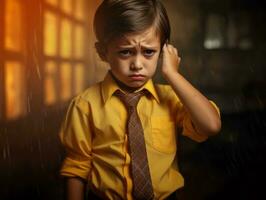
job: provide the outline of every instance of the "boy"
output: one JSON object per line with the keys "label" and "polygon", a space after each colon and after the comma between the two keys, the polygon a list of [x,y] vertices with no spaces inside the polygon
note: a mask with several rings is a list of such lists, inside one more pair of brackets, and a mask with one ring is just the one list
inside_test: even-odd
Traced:
{"label": "boy", "polygon": [[[65,145],[67,154],[61,170],[61,175],[67,177],[67,195],[68,199],[78,200],[83,198],[86,183],[94,196],[90,198],[107,199],[166,199],[184,184],[183,177],[179,172],[175,158],[176,154],[176,127],[182,127],[182,134],[187,136],[196,141],[200,142],[219,132],[221,125],[218,108],[191,85],[178,71],[180,60],[176,48],[166,42],[170,39],[170,28],[168,18],[165,9],[159,0],[105,0],[99,7],[95,15],[94,24],[95,31],[98,41],[95,45],[101,59],[110,65],[110,70],[103,81],[89,88],[81,94],[74,98],[70,106],[60,135],[62,143]],[[155,85],[151,79],[155,72],[160,54],[162,54],[162,64],[161,71],[164,77],[170,85]]]}

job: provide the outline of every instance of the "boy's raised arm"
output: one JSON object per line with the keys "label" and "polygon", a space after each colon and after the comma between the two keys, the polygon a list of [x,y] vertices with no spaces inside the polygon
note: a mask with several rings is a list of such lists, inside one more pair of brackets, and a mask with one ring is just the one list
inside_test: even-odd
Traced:
{"label": "boy's raised arm", "polygon": [[163,46],[163,50],[162,73],[164,77],[168,82],[171,86],[187,110],[196,129],[199,134],[203,134],[209,136],[214,135],[220,131],[221,126],[221,122],[220,117],[218,113],[214,107],[206,97],[204,96],[185,79],[178,71],[179,66],[181,58],[178,55],[177,49],[173,46],[169,44]]}

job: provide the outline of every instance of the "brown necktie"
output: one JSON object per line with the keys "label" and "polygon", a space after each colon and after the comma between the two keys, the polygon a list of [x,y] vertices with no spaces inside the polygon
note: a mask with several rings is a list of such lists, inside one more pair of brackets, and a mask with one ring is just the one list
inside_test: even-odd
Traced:
{"label": "brown necktie", "polygon": [[127,108],[128,114],[127,128],[129,141],[129,149],[131,157],[131,169],[133,185],[133,194],[134,200],[148,200],[153,199],[153,190],[149,168],[145,143],[143,129],[140,120],[138,116],[136,107],[140,97],[144,95],[144,91],[143,90],[137,93],[133,93],[125,94],[118,89],[115,94],[124,104]]}

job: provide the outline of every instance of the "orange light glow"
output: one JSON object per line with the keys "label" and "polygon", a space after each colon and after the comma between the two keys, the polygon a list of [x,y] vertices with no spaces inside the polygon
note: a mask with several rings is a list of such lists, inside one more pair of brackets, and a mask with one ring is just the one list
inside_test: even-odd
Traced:
{"label": "orange light glow", "polygon": [[21,64],[19,62],[11,61],[10,62],[6,62],[5,67],[5,87],[6,113],[7,119],[15,119],[26,114],[26,91],[24,75],[25,74]]}
{"label": "orange light glow", "polygon": [[55,103],[56,101],[56,88],[57,78],[56,73],[57,71],[55,62],[49,61],[47,61],[45,67],[45,73],[44,88],[45,96],[44,103],[47,105],[51,105]]}
{"label": "orange light glow", "polygon": [[84,89],[84,85],[85,79],[84,80],[85,76],[84,78],[85,74],[84,65],[82,64],[77,64],[74,69],[75,69],[75,94],[76,94],[80,92]]}
{"label": "orange light glow", "polygon": [[75,49],[75,57],[78,58],[78,59],[83,57],[84,55],[84,40],[85,42],[84,36],[83,27],[79,26],[77,26],[75,30],[75,43],[74,41]]}
{"label": "orange light glow", "polygon": [[64,12],[68,14],[72,14],[72,0],[61,0],[61,7]]}
{"label": "orange light glow", "polygon": [[76,3],[75,16],[77,19],[82,20],[84,19],[84,6],[85,8],[84,2],[85,4],[84,0],[76,0],[75,3]]}
{"label": "orange light glow", "polygon": [[71,22],[69,20],[65,19],[63,19],[61,23],[61,30],[60,43],[61,41],[60,50],[60,55],[65,58],[69,58],[71,55],[71,47],[72,49],[71,40]]}
{"label": "orange light glow", "polygon": [[71,70],[71,64],[69,63],[63,63],[61,66],[60,74],[61,88],[61,93],[60,95],[62,100],[67,100],[71,97],[72,87]]}
{"label": "orange light glow", "polygon": [[58,4],[58,0],[45,0],[46,2],[54,6],[57,6]]}
{"label": "orange light glow", "polygon": [[56,55],[57,51],[57,43],[58,45],[57,38],[57,34],[58,30],[57,23],[56,15],[51,12],[47,11],[46,11],[44,15],[44,51],[45,55],[54,56]]}
{"label": "orange light glow", "polygon": [[21,3],[17,0],[7,0],[5,6],[5,48],[12,51],[20,51],[22,48],[22,42],[21,44],[22,38],[22,20]]}

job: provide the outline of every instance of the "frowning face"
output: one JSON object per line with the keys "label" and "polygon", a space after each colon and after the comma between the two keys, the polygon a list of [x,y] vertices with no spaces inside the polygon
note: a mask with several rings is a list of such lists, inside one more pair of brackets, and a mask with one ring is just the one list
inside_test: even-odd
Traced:
{"label": "frowning face", "polygon": [[105,56],[105,60],[109,63],[112,73],[117,80],[124,86],[130,90],[134,90],[139,88],[143,86],[154,74],[156,70],[158,60],[161,48],[160,43],[160,38],[153,27],[152,27],[142,32],[139,32],[127,34],[112,41],[108,44],[107,51]]}

